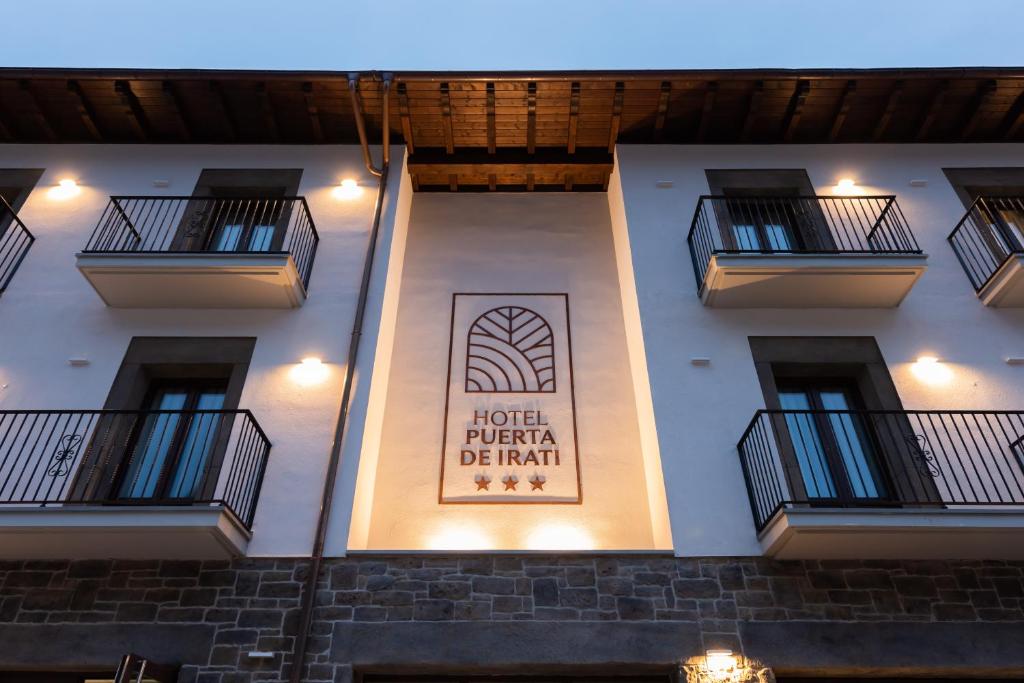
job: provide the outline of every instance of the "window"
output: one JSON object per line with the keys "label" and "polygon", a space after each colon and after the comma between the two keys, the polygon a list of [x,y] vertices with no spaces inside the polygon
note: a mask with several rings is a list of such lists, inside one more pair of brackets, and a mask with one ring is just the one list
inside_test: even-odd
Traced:
{"label": "window", "polygon": [[212,463],[212,454],[224,421],[221,413],[203,411],[219,411],[224,408],[226,380],[183,379],[154,381],[143,407],[147,412],[140,416],[118,478],[118,499],[191,499],[197,496]]}
{"label": "window", "polygon": [[8,228],[14,221],[14,215],[22,206],[37,183],[43,172],[43,169],[0,169],[0,197],[4,201],[0,201],[0,239],[4,236]]}
{"label": "window", "polygon": [[294,200],[297,193],[302,173],[301,169],[204,169],[181,218],[178,230],[172,242],[172,251],[209,251],[231,253],[260,253],[281,251]]}
{"label": "window", "polygon": [[784,415],[808,496],[812,498],[839,499],[881,499],[887,497],[887,490],[871,432],[871,421],[855,411],[863,408],[857,388],[844,380],[815,379],[800,382],[781,380],[778,389],[781,408],[788,411],[829,411],[825,412],[789,412]]}
{"label": "window", "polygon": [[1011,253],[1024,251],[1024,168],[949,168],[943,170],[965,208],[971,212],[971,218],[981,234],[981,238],[997,259],[1002,259]]}
{"label": "window", "polygon": [[168,501],[186,503],[194,500],[211,501],[235,420],[244,381],[255,343],[255,338],[134,337],[111,388],[105,407],[122,412],[107,413],[95,428],[86,459],[79,468],[72,499],[111,502]]}

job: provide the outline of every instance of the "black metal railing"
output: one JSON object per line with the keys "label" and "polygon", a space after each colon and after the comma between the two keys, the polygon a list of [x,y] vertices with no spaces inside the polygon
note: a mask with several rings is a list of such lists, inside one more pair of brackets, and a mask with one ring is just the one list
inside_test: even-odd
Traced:
{"label": "black metal railing", "polygon": [[860,507],[924,507],[928,508],[1016,506],[1024,507],[1024,412],[984,411],[872,411],[759,410],[737,444],[755,522],[759,533],[782,508],[793,506]]}
{"label": "black metal railing", "polygon": [[1013,255],[1024,253],[1024,197],[978,197],[948,237],[950,243],[976,291],[980,291]]}
{"label": "black metal railing", "polygon": [[0,511],[7,505],[54,507],[73,504],[221,506],[231,513],[247,528],[251,528],[271,444],[251,413],[245,410],[191,411],[47,410],[0,410]]}
{"label": "black metal railing", "polygon": [[111,200],[86,245],[84,253],[162,253],[291,254],[304,287],[308,287],[318,243],[318,234],[304,197],[272,197],[226,198],[194,196],[163,197],[115,196]]}
{"label": "black metal railing", "polygon": [[702,288],[711,257],[716,254],[920,254],[921,250],[911,232],[894,196],[768,196],[754,197],[732,196],[700,196],[687,239],[693,262],[698,288]]}
{"label": "black metal railing", "polygon": [[5,291],[14,274],[23,261],[28,251],[35,239],[33,235],[19,218],[14,210],[3,197],[0,197],[0,295]]}

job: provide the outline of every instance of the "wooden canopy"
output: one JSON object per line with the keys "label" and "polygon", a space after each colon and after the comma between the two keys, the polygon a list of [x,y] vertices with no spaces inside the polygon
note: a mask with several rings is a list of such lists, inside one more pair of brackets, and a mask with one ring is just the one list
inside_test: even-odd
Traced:
{"label": "wooden canopy", "polygon": [[[407,146],[414,185],[418,190],[599,190],[606,186],[615,144],[927,143],[1024,141],[1024,69],[972,69],[849,70],[781,70],[471,73],[363,73],[356,75],[370,142],[379,144],[382,121],[382,80],[391,78],[389,123],[393,142]],[[31,143],[152,143],[357,144],[358,136],[348,89],[349,74],[343,72],[147,71],[0,69],[0,141]]]}

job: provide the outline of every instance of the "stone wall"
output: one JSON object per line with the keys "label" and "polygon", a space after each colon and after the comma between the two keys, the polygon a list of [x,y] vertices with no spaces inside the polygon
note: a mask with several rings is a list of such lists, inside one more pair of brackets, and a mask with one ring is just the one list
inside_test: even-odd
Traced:
{"label": "stone wall", "polygon": [[[1024,622],[1024,562],[850,561],[777,562],[763,559],[678,559],[647,556],[558,557],[528,556],[398,556],[339,559],[326,562],[319,583],[313,633],[309,643],[309,680],[345,680],[352,674],[345,644],[336,642],[341,624],[347,634],[396,622],[419,623],[419,634],[443,622],[475,622],[479,633],[511,623],[579,624],[610,621],[622,627],[644,623],[685,625],[698,635],[697,649],[724,645],[738,651],[744,647],[744,625],[775,622],[846,623],[906,622],[914,624]],[[79,666],[111,664],[119,653],[132,649],[157,660],[163,655],[184,660],[181,679],[220,682],[279,680],[287,675],[306,563],[292,558],[225,562],[161,561],[9,561],[0,565],[0,639],[9,645],[0,650],[0,667],[8,669],[48,663]],[[83,624],[99,637],[108,633],[110,659],[87,660],[101,655],[68,646],[60,640]],[[192,639],[208,633],[186,652],[156,627],[185,626]],[[48,644],[29,653],[14,645],[29,635]],[[276,653],[269,661],[247,657],[253,649]]]}

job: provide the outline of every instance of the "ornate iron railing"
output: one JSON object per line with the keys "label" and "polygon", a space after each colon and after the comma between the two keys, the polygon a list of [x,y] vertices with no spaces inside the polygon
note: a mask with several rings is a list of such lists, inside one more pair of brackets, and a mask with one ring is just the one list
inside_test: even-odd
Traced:
{"label": "ornate iron railing", "polygon": [[976,199],[947,238],[976,291],[980,291],[1013,255],[1024,253],[1024,197],[983,197]]}
{"label": "ornate iron railing", "polygon": [[308,287],[319,238],[305,199],[301,197],[272,197],[226,198],[195,196],[162,197],[114,196],[111,200],[83,250],[87,253],[162,253],[291,254],[304,286]]}
{"label": "ornate iron railing", "polygon": [[754,197],[732,196],[700,196],[687,239],[694,267],[698,289],[702,288],[710,260],[716,254],[920,254],[921,250],[911,232],[894,196],[768,196]]}
{"label": "ornate iron railing", "polygon": [[23,261],[35,239],[33,235],[19,218],[14,210],[3,197],[0,197],[0,295],[4,292],[15,273]]}
{"label": "ornate iron railing", "polygon": [[781,509],[796,506],[856,507],[986,507],[1007,506],[1024,507],[1024,412],[984,411],[870,411],[758,410],[737,445],[756,527],[759,533]]}
{"label": "ornate iron railing", "polygon": [[75,504],[110,505],[167,505],[220,506],[230,512],[247,528],[251,528],[271,444],[251,413],[247,410],[193,411],[49,410],[0,410],[0,510],[7,505],[54,507]]}

